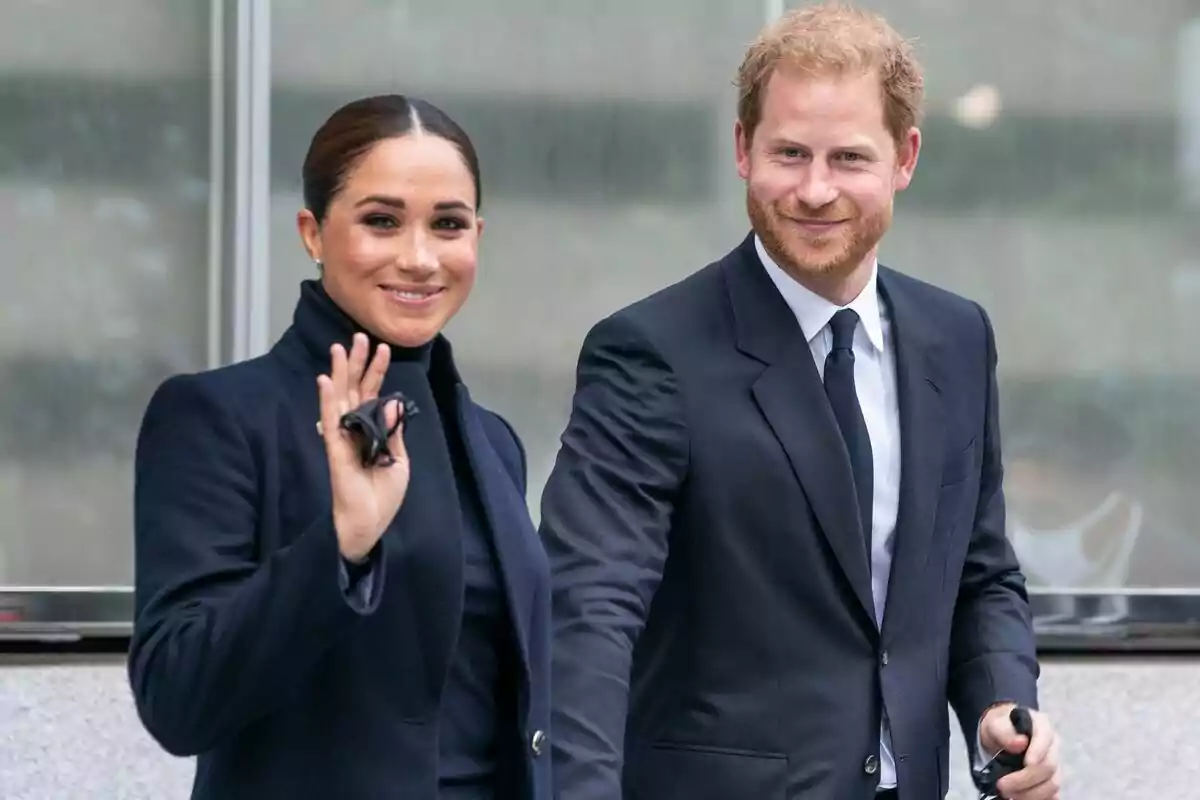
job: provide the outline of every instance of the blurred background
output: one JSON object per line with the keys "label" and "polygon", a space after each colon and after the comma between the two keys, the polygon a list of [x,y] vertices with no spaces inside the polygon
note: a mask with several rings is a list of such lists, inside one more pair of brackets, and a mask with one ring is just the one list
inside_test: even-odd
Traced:
{"label": "blurred background", "polygon": [[[511,420],[527,444],[533,514],[568,414],[575,358],[587,327],[622,305],[690,273],[733,247],[746,232],[743,193],[732,162],[733,75],[748,40],[790,3],[755,0],[610,0],[604,4],[540,0],[104,0],[9,0],[0,11],[0,631],[12,654],[0,670],[0,797],[183,797],[188,772],[140,737],[116,657],[71,661],[95,639],[118,651],[130,611],[132,451],[144,404],[162,379],[262,353],[289,324],[300,281],[315,275],[295,232],[302,156],[317,125],[346,100],[382,91],[420,95],[442,106],[468,130],[481,153],[486,222],[478,288],[449,332],[473,395]],[[1160,0],[1137,7],[1115,0],[870,0],[917,45],[927,73],[928,106],[922,159],[880,255],[884,263],[966,294],[988,308],[998,336],[1010,533],[1034,590],[1039,629],[1047,654],[1188,649],[1200,645],[1200,314],[1200,0]],[[1064,705],[1065,727],[1088,731],[1099,693],[1192,691],[1160,662],[1054,660],[1047,655],[1048,693]],[[118,730],[103,746],[139,768],[119,774],[24,756],[99,725]],[[1122,798],[1171,796],[1163,784],[1109,795]],[[1077,741],[1079,763],[1101,757]],[[59,655],[28,653],[50,641]],[[1179,695],[1163,708],[1196,706]]]}

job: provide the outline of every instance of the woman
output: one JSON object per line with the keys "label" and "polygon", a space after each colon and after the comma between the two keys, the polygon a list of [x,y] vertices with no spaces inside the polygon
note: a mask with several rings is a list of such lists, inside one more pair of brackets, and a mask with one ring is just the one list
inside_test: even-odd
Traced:
{"label": "woman", "polygon": [[[525,465],[521,443],[502,419],[470,401],[441,330],[464,303],[473,285],[481,231],[479,167],[469,137],[442,111],[424,101],[385,95],[356,101],[337,111],[315,135],[303,167],[305,208],[297,215],[300,234],[322,277],[303,283],[292,325],[267,355],[244,363],[165,381],[148,405],[135,458],[136,619],[129,661],[131,683],[143,724],[169,752],[199,755],[193,798],[545,798],[549,796],[547,564],[524,503]],[[384,431],[379,461],[341,421],[359,408]]]}

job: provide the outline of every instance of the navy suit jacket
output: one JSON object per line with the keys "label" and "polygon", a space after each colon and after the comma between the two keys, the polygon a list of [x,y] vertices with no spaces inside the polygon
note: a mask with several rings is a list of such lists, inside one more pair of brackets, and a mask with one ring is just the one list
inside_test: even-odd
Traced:
{"label": "navy suit jacket", "polygon": [[903,474],[887,607],[882,631],[874,624],[867,557],[859,531],[850,463],[804,333],[763,268],[749,237],[724,259],[595,325],[583,344],[571,417],[543,499],[542,530],[553,573],[554,788],[562,800],[701,800],[870,797],[877,785],[881,713],[886,704],[902,800],[927,800],[947,794],[948,699],[972,744],[981,714],[995,701],[1010,700],[1036,708],[1038,667],[1023,577],[1005,535],[993,333],[984,311],[973,303],[882,267],[878,281],[895,330]]}
{"label": "navy suit jacket", "polygon": [[[193,798],[410,798],[434,800],[438,793],[438,702],[459,627],[462,604],[462,548],[449,530],[387,530],[376,553],[381,563],[365,606],[346,590],[332,519],[327,461],[315,424],[319,416],[316,375],[328,369],[328,349],[314,346],[293,326],[266,356],[209,372],[170,378],[155,394],[145,415],[136,457],[136,619],[128,665],[138,712],[152,736],[172,754],[199,756]],[[473,403],[455,373],[458,420],[493,534],[521,665],[518,707],[526,798],[548,800],[550,757],[541,752],[549,730],[549,592],[546,560],[525,504],[525,459],[518,439],[501,418]],[[448,344],[438,339],[433,358],[450,361]]]}

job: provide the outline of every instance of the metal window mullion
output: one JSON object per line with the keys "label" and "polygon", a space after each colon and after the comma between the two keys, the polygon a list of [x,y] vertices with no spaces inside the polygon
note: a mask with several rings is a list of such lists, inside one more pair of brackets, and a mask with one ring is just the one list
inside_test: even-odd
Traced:
{"label": "metal window mullion", "polygon": [[232,340],[229,356],[234,362],[266,353],[269,341],[270,130],[270,0],[243,0],[234,4],[236,11],[233,97],[230,104],[235,109],[232,130],[233,145],[232,208],[225,218],[231,232],[232,288],[231,304]]}
{"label": "metal window mullion", "polygon": [[206,364],[209,368],[218,366],[224,358],[226,320],[224,294],[225,288],[226,259],[230,249],[227,245],[225,207],[226,173],[227,169],[225,64],[226,60],[226,27],[225,0],[211,0],[210,37],[210,87],[208,245],[208,276]]}

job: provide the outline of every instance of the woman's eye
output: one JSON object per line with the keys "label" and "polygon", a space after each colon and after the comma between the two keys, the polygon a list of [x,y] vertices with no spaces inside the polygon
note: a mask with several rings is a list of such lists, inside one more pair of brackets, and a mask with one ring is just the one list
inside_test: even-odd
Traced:
{"label": "woman's eye", "polygon": [[398,224],[394,218],[386,215],[374,214],[376,215],[370,215],[364,218],[364,222],[367,226],[380,229],[389,229],[397,227]]}
{"label": "woman's eye", "polygon": [[448,217],[439,219],[434,222],[434,228],[446,230],[461,230],[468,227],[466,221],[457,217]]}

